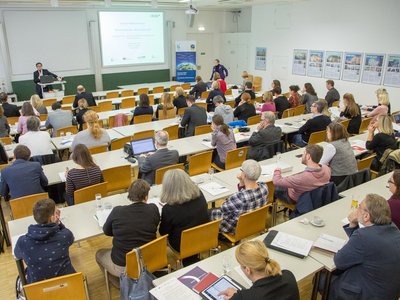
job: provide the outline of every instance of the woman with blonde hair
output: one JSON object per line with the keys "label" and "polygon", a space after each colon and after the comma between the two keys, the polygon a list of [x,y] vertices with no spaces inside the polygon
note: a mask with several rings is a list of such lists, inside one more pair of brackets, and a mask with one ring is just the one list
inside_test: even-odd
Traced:
{"label": "woman with blonde hair", "polygon": [[43,101],[37,94],[33,94],[30,99],[30,103],[31,103],[34,109],[39,115],[44,114],[48,114],[47,108],[43,105]]}
{"label": "woman with blonde hair", "polygon": [[84,144],[89,148],[98,146],[103,145],[109,145],[110,141],[110,137],[105,129],[101,128],[98,118],[97,113],[89,109],[83,116],[84,122],[88,124],[88,128],[85,130],[79,132],[74,138],[71,146],[71,150],[74,151],[75,146],[79,144]]}
{"label": "woman with blonde hair", "polygon": [[182,87],[177,87],[175,91],[174,96],[173,104],[176,108],[178,110],[181,108],[187,107],[186,98],[184,95],[184,91]]}
{"label": "woman with blonde hair", "polygon": [[361,123],[362,118],[361,117],[361,112],[360,108],[355,101],[354,97],[351,93],[347,93],[343,95],[343,106],[341,109],[340,116],[341,118],[345,118],[350,120],[347,129],[348,133],[353,134],[358,134]]}
{"label": "woman with blonde hair", "polygon": [[224,296],[224,300],[230,299],[235,300],[273,299],[286,300],[295,300],[299,299],[299,292],[296,280],[293,274],[288,270],[282,270],[278,262],[270,258],[267,248],[261,240],[251,240],[241,244],[236,248],[235,255],[236,259],[239,264],[242,271],[254,284],[249,289],[237,290],[233,288],[229,288],[221,292],[218,296]]}
{"label": "woman with blonde hair", "polygon": [[218,72],[214,72],[213,79],[214,81],[218,81],[219,85],[219,89],[225,94],[226,90],[227,90],[227,86],[225,81],[222,79],[221,78],[220,74]]}
{"label": "woman with blonde hair", "polygon": [[262,112],[268,111],[275,112],[276,112],[276,108],[275,103],[273,99],[273,95],[272,92],[268,91],[265,91],[263,95],[263,101],[264,103],[260,109],[258,108],[256,109]]}
{"label": "woman with blonde hair", "polygon": [[388,92],[384,89],[378,89],[376,92],[378,102],[378,106],[369,108],[366,110],[371,111],[365,116],[369,118],[373,117],[372,121],[376,121],[377,120],[379,116],[383,115],[384,116],[390,115],[390,105]]}
{"label": "woman with blonde hair", "polygon": [[156,113],[156,118],[159,118],[161,113],[164,119],[167,118],[167,111],[173,110],[175,111],[176,110],[175,107],[172,102],[172,98],[170,94],[166,92],[162,94],[160,99],[160,103],[157,108]]}

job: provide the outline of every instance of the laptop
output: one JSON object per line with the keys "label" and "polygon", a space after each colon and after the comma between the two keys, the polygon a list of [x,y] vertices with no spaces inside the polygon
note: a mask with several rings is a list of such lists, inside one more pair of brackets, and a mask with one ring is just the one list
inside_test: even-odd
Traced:
{"label": "laptop", "polygon": [[40,77],[40,83],[44,84],[51,83],[55,81],[55,78],[51,75],[44,75]]}
{"label": "laptop", "polygon": [[142,154],[147,154],[147,153],[156,151],[156,150],[153,138],[144,138],[146,139],[134,140],[136,141],[131,141],[132,153],[134,157],[138,156]]}

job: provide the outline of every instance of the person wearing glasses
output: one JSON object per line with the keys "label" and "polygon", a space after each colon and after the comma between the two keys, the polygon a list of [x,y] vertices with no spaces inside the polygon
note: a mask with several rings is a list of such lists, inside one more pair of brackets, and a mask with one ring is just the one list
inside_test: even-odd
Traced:
{"label": "person wearing glasses", "polygon": [[395,223],[398,228],[400,228],[400,170],[398,169],[393,172],[393,174],[388,181],[388,186],[389,190],[392,194],[392,196],[388,199],[388,203],[391,211],[391,215],[393,223]]}

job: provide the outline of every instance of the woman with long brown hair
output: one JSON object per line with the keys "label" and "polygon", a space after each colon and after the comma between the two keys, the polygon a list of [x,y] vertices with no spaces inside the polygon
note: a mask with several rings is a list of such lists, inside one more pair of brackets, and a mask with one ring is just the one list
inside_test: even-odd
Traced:
{"label": "woman with long brown hair", "polygon": [[340,117],[343,118],[343,117],[350,120],[347,130],[349,134],[358,134],[361,123],[362,118],[361,117],[361,112],[360,108],[355,101],[354,97],[351,93],[347,93],[343,95],[343,107],[341,110]]}
{"label": "woman with long brown hair", "polygon": [[212,118],[212,122],[211,127],[213,131],[212,134],[211,145],[216,148],[216,152],[214,155],[213,161],[219,168],[225,169],[226,154],[230,150],[236,149],[236,144],[234,134],[230,128],[224,123],[224,118],[220,115],[214,115]]}
{"label": "woman with long brown hair", "polygon": [[306,105],[305,113],[310,113],[311,111],[311,106],[314,102],[318,101],[318,97],[311,83],[305,83],[304,86],[302,98],[301,102]]}
{"label": "woman with long brown hair", "polygon": [[19,117],[18,122],[17,132],[22,135],[26,133],[28,131],[27,126],[27,119],[32,116],[36,116],[32,105],[28,102],[24,102],[20,111],[21,112],[21,116]]}

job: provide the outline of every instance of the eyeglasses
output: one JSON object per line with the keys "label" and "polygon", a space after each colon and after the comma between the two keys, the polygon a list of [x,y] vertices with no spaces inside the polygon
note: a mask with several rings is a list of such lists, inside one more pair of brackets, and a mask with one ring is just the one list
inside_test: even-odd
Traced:
{"label": "eyeglasses", "polygon": [[390,179],[386,182],[389,184],[394,184],[394,181]]}

